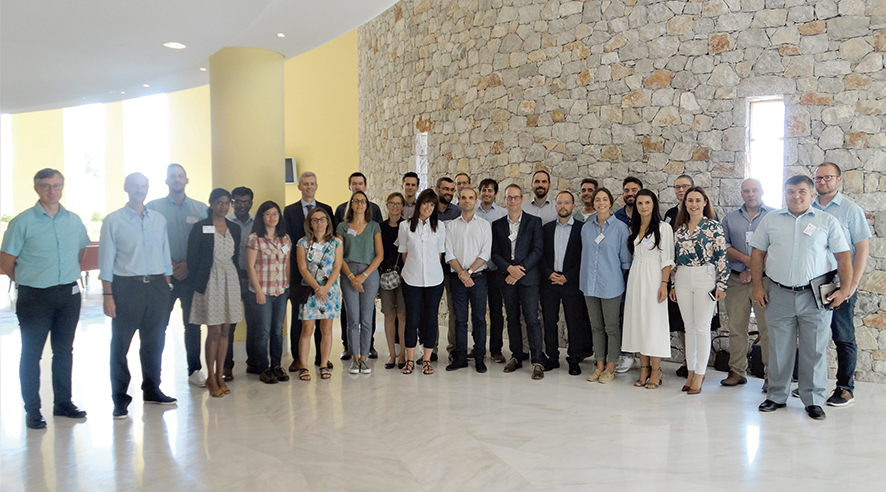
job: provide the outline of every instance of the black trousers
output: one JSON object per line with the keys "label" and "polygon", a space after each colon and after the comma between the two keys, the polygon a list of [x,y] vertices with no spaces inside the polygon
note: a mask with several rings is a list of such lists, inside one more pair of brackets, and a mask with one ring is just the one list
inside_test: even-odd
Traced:
{"label": "black trousers", "polygon": [[76,282],[45,288],[35,288],[19,285],[16,306],[16,313],[21,329],[21,355],[19,372],[22,396],[26,412],[39,411],[41,407],[39,392],[40,382],[40,362],[47,337],[51,334],[52,360],[52,381],[55,405],[71,402],[73,343],[81,306],[81,297]]}
{"label": "black trousers", "polygon": [[537,315],[539,300],[539,290],[537,285],[523,285],[519,284],[509,285],[505,283],[501,289],[507,315],[507,324],[510,349],[514,358],[521,360],[523,356],[522,329],[520,323],[520,314],[522,313],[526,326],[531,362],[540,364],[544,362],[544,354],[542,350],[543,337]]}
{"label": "black trousers", "polygon": [[487,281],[487,300],[489,308],[489,313],[490,323],[488,328],[489,334],[489,353],[492,355],[498,355],[502,353],[503,345],[503,338],[504,322],[502,293],[501,289],[504,278],[498,270],[493,271],[485,270],[483,273]]}
{"label": "black trousers", "polygon": [[163,276],[155,276],[145,283],[142,277],[124,277],[114,276],[112,284],[114,301],[116,306],[116,316],[112,321],[112,334],[110,352],[110,369],[112,389],[112,397],[115,405],[128,404],[132,399],[127,393],[131,377],[127,361],[127,356],[135,331],[139,332],[140,347],[139,351],[143,381],[141,387],[144,397],[151,398],[160,393],[162,355],[165,345],[165,337],[170,299],[170,290]]}
{"label": "black trousers", "polygon": [[552,285],[548,279],[543,279],[540,288],[540,293],[544,324],[545,355],[548,359],[559,360],[559,347],[558,326],[560,306],[562,302],[566,322],[568,343],[567,354],[570,363],[579,363],[589,350],[590,341],[590,325],[585,323],[586,309],[583,295],[576,285]]}

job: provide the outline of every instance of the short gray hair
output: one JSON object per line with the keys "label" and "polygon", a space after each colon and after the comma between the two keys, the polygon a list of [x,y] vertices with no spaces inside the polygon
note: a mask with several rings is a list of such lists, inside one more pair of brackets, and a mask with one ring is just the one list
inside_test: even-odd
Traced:
{"label": "short gray hair", "polygon": [[298,180],[299,185],[303,179],[306,178],[314,177],[316,181],[317,179],[316,173],[308,171],[304,171],[299,175]]}

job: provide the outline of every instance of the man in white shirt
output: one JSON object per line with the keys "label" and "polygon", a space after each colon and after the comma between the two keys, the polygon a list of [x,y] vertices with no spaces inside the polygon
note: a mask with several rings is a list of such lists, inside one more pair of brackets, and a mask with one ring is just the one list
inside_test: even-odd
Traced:
{"label": "man in white shirt", "polygon": [[548,196],[551,184],[550,174],[544,170],[539,170],[534,173],[532,187],[534,196],[532,200],[523,202],[522,207],[522,211],[540,218],[543,225],[557,219],[557,212],[553,202]]}
{"label": "man in white shirt", "polygon": [[460,192],[459,201],[462,211],[461,216],[447,223],[445,259],[451,268],[452,272],[450,283],[456,323],[456,338],[455,355],[446,370],[451,371],[468,366],[467,357],[467,341],[468,305],[470,304],[472,330],[474,341],[474,358],[477,372],[485,373],[487,369],[484,361],[485,353],[486,327],[485,317],[487,293],[486,279],[483,274],[491,255],[492,236],[490,222],[475,215],[474,211],[477,201],[476,192],[470,188],[465,188]]}

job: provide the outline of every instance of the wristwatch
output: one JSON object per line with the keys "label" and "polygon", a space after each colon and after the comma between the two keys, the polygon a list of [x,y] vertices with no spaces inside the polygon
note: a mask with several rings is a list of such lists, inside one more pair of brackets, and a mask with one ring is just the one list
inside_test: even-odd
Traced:
{"label": "wristwatch", "polygon": [[473,275],[474,273],[475,272],[471,269],[468,269],[467,271],[469,275]]}

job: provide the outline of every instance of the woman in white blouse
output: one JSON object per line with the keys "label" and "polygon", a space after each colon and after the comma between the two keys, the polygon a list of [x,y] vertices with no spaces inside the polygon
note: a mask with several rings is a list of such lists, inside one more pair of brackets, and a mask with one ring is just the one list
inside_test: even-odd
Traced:
{"label": "woman in white blouse", "polygon": [[402,280],[403,292],[406,308],[406,320],[405,341],[407,361],[401,372],[405,374],[412,374],[415,364],[415,350],[418,335],[421,339],[424,349],[422,362],[424,374],[433,374],[434,370],[430,359],[437,336],[438,310],[443,291],[443,271],[441,261],[442,256],[445,251],[445,227],[437,218],[438,196],[428,188],[420,194],[416,200],[416,210],[410,220],[401,222],[397,238],[398,250],[403,256]]}

